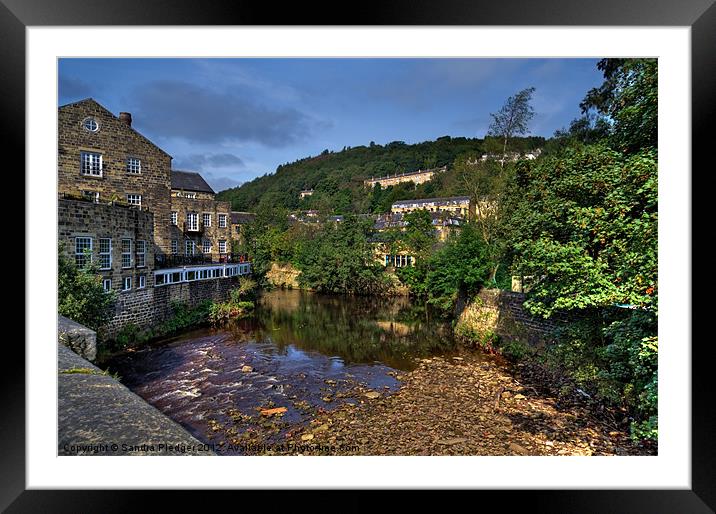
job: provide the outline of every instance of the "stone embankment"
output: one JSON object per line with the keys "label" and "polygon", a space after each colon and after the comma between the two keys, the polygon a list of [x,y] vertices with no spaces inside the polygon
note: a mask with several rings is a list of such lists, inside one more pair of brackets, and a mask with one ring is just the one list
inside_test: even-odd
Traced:
{"label": "stone embankment", "polygon": [[202,443],[191,435],[183,428],[128,389],[115,378],[109,375],[72,350],[76,348],[88,357],[96,355],[96,347],[92,348],[91,341],[96,341],[96,333],[64,317],[59,321],[58,343],[58,455],[210,455],[214,453],[211,447]]}

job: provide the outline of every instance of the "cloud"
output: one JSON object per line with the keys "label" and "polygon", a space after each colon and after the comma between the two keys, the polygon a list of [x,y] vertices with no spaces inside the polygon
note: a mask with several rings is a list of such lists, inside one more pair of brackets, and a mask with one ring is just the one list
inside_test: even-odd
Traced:
{"label": "cloud", "polygon": [[147,83],[136,89],[133,98],[136,126],[166,138],[177,138],[196,143],[257,142],[269,147],[283,147],[306,140],[314,127],[314,122],[309,116],[292,107],[278,105],[269,107],[263,104],[261,93],[248,88],[238,86],[228,91],[220,91],[178,80],[162,80]]}
{"label": "cloud", "polygon": [[70,101],[89,97],[92,93],[92,88],[88,83],[76,78],[64,76],[60,76],[58,83],[58,94],[60,99]]}
{"label": "cloud", "polygon": [[175,167],[180,168],[202,170],[206,167],[213,168],[226,168],[230,167],[239,168],[244,166],[243,160],[235,155],[230,153],[221,153],[217,154],[193,154],[176,158],[175,161]]}
{"label": "cloud", "polygon": [[239,186],[244,183],[233,178],[224,176],[216,177],[209,173],[204,177],[214,191],[219,192],[231,188]]}

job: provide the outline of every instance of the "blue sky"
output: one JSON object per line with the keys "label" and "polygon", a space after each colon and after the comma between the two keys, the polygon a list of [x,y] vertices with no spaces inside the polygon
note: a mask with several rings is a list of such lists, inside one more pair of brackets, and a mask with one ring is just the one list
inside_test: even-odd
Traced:
{"label": "blue sky", "polygon": [[537,88],[532,101],[536,114],[530,126],[530,134],[548,137],[579,115],[579,103],[587,91],[603,82],[594,59],[174,59],[59,59],[58,105],[92,97],[115,114],[125,110],[132,113],[134,127],[172,156],[174,168],[201,172],[217,192],[275,170],[278,165],[319,153],[325,149],[339,151],[345,146],[389,143],[397,140],[414,143],[445,136],[484,137],[491,119],[489,114],[498,111],[508,97],[529,86]]}

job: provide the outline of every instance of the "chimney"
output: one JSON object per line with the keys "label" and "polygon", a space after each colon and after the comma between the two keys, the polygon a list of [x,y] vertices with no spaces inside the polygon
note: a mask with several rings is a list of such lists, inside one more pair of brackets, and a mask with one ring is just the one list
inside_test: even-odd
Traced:
{"label": "chimney", "polygon": [[131,127],[132,121],[132,117],[131,113],[127,112],[120,112],[119,115],[119,119],[126,124]]}

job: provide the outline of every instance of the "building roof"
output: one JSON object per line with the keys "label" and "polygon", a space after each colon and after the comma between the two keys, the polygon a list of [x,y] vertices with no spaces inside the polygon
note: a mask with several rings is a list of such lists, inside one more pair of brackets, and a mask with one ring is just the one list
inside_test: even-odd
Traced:
{"label": "building roof", "polygon": [[471,201],[469,196],[457,196],[455,197],[429,198],[425,199],[421,199],[403,200],[395,202],[392,205],[426,204],[429,203],[444,203],[467,202]]}
{"label": "building roof", "polygon": [[[119,121],[119,117],[115,116],[112,112],[97,102],[94,98],[89,97],[84,99],[62,105],[58,107],[58,110],[66,110],[76,105],[89,105],[94,107]],[[132,131],[150,144],[169,157],[172,156],[158,146],[148,138],[126,123],[122,122],[121,124],[124,128]]]}
{"label": "building roof", "polygon": [[186,171],[172,170],[171,173],[171,188],[174,190],[180,190],[202,192],[213,194],[216,192],[213,190],[199,173]]}
{"label": "building roof", "polygon": [[245,224],[253,221],[256,217],[256,213],[245,212],[231,211],[231,223],[235,225],[236,224]]}

